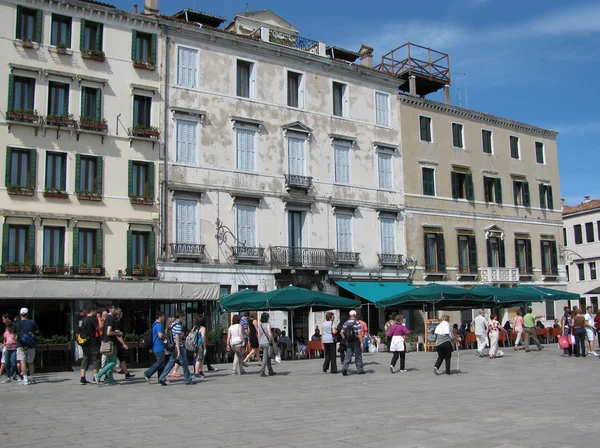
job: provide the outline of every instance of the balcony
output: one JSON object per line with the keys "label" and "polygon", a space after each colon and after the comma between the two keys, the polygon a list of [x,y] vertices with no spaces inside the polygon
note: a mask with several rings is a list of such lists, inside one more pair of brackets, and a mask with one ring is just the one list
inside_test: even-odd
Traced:
{"label": "balcony", "polygon": [[445,265],[433,264],[425,264],[424,275],[426,277],[436,277],[436,278],[440,277],[443,279],[447,278],[446,277],[446,267]]}
{"label": "balcony", "polygon": [[337,265],[350,265],[354,266],[358,264],[360,257],[360,253],[350,252],[335,252],[334,256],[334,260]]}
{"label": "balcony", "polygon": [[299,189],[308,190],[312,187],[312,177],[292,174],[285,174],[285,185],[287,189],[295,188]]}
{"label": "balcony", "polygon": [[205,245],[201,244],[181,243],[170,243],[171,255],[174,261],[178,261],[178,259],[195,260],[200,261],[204,259],[205,253]]}
{"label": "balcony", "polygon": [[549,268],[545,267],[542,267],[542,281],[549,280],[556,280],[556,278],[560,276],[559,275],[558,266],[554,266]]}
{"label": "balcony", "polygon": [[405,266],[404,259],[403,255],[395,254],[378,254],[379,262],[380,266],[390,266],[400,268],[404,268]]}
{"label": "balcony", "polygon": [[330,249],[281,246],[275,246],[270,249],[271,266],[282,267],[319,268],[330,268],[334,266],[334,251]]}
{"label": "balcony", "polygon": [[480,280],[481,282],[492,283],[518,283],[520,278],[519,273],[519,268],[512,268],[490,267],[485,268],[479,268]]}
{"label": "balcony", "polygon": [[517,268],[519,273],[519,278],[525,278],[529,279],[533,277],[533,267],[531,266],[527,266],[523,267],[519,267]]}
{"label": "balcony", "polygon": [[232,254],[234,259],[236,263],[244,261],[248,261],[262,263],[264,260],[264,248],[258,247],[234,246],[232,249]]}
{"label": "balcony", "polygon": [[315,54],[319,54],[319,42],[291,34],[269,29],[268,42],[280,45],[308,52]]}

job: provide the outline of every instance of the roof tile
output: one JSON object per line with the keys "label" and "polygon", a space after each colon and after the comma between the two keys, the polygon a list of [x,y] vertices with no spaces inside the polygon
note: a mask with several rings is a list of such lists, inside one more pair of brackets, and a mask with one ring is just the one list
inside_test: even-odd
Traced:
{"label": "roof tile", "polygon": [[591,200],[588,202],[582,203],[578,205],[574,206],[570,206],[566,205],[563,208],[563,213],[562,211],[563,216],[569,215],[580,212],[589,211],[597,209],[600,209],[600,200]]}

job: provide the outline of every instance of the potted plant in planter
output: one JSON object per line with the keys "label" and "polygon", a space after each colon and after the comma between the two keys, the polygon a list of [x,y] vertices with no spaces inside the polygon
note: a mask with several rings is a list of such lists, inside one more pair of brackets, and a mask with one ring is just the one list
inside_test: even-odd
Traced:
{"label": "potted plant in planter", "polygon": [[133,276],[142,276],[143,272],[141,265],[137,264],[136,263],[133,267],[131,274]]}
{"label": "potted plant in planter", "polygon": [[153,200],[154,199],[145,197],[139,196],[131,196],[130,199],[131,204],[146,205],[153,205]]}
{"label": "potted plant in planter", "polygon": [[16,184],[10,184],[8,185],[7,186],[7,191],[9,195],[13,195],[32,196],[34,195],[34,191],[33,186],[23,186]]}
{"label": "potted plant in planter", "polygon": [[77,195],[78,199],[83,200],[96,201],[100,201],[102,200],[102,196],[100,194],[93,192],[85,190],[77,193]]}
{"label": "potted plant in planter", "polygon": [[156,275],[156,268],[152,266],[144,266],[143,269],[144,276],[153,277]]}
{"label": "potted plant in planter", "polygon": [[148,58],[148,60],[146,61],[140,60],[136,60],[132,63],[135,68],[139,68],[154,71],[156,67],[154,62],[152,58]]}
{"label": "potted plant in planter", "polygon": [[44,197],[48,198],[67,199],[68,199],[68,193],[59,189],[51,188],[46,188],[43,193]]}
{"label": "potted plant in planter", "polygon": [[21,109],[15,109],[13,110],[8,110],[6,114],[6,118],[7,120],[18,121],[22,121],[23,119],[23,115],[24,111]]}
{"label": "potted plant in planter", "polygon": [[69,127],[74,127],[75,121],[73,118],[73,114],[51,114],[46,117],[46,124],[49,125]]}
{"label": "potted plant in planter", "polygon": [[28,260],[28,261],[23,262],[20,267],[20,272],[24,274],[28,274],[32,273],[33,268],[33,264],[32,261]]}
{"label": "potted plant in planter", "polygon": [[87,275],[90,273],[90,269],[88,264],[84,263],[80,263],[78,267],[78,274],[83,275]]}
{"label": "potted plant in planter", "polygon": [[160,130],[155,126],[136,125],[129,129],[129,136],[148,138],[160,138]]}
{"label": "potted plant in planter", "polygon": [[91,117],[80,117],[79,126],[80,129],[102,132],[107,132],[108,128],[107,120],[103,118],[99,119],[95,119]]}
{"label": "potted plant in planter", "polygon": [[4,267],[4,269],[5,273],[9,274],[14,273],[19,273],[20,271],[21,263],[17,261],[13,261],[15,262],[8,262]]}
{"label": "potted plant in planter", "polygon": [[134,348],[139,347],[142,336],[134,333],[126,333],[123,337],[124,342],[128,345],[129,348]]}
{"label": "potted plant in planter", "polygon": [[22,38],[24,39],[21,39],[21,43],[24,48],[34,48],[33,42],[32,42],[30,38],[26,37]]}
{"label": "potted plant in planter", "polygon": [[96,262],[90,270],[90,274],[95,275],[100,275],[102,272],[102,264],[98,262]]}
{"label": "potted plant in planter", "polygon": [[103,51],[97,50],[90,49],[86,50],[82,50],[81,54],[83,59],[89,59],[101,62],[105,62],[105,54]]}
{"label": "potted plant in planter", "polygon": [[40,120],[40,116],[37,110],[33,109],[28,109],[23,111],[23,116],[22,120],[26,122],[33,123],[38,123]]}
{"label": "potted plant in planter", "polygon": [[61,262],[60,262],[56,264],[56,273],[59,274],[66,274],[69,272],[69,268],[65,263]]}
{"label": "potted plant in planter", "polygon": [[67,54],[67,46],[65,43],[61,42],[56,45],[56,49],[57,53],[62,54]]}
{"label": "potted plant in planter", "polygon": [[43,273],[46,274],[56,274],[56,267],[54,264],[50,263],[51,264],[44,265],[43,268]]}

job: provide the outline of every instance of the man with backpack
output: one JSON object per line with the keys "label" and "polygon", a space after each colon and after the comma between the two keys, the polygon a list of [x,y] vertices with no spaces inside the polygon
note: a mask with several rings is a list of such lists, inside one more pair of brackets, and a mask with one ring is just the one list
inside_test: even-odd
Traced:
{"label": "man with backpack", "polygon": [[34,384],[34,365],[36,340],[34,336],[39,334],[39,329],[35,321],[28,319],[28,308],[20,308],[20,320],[14,325],[14,331],[17,336],[17,360],[21,366],[21,371],[23,378],[20,384],[25,385]]}
{"label": "man with backpack", "polygon": [[149,369],[144,372],[144,377],[149,385],[151,377],[154,373],[158,372],[159,379],[163,372],[166,362],[165,348],[163,340],[164,338],[164,313],[159,310],[156,314],[156,319],[151,328],[144,336],[144,346],[152,351],[156,357],[156,361]]}
{"label": "man with backpack", "polygon": [[78,341],[82,348],[83,355],[81,363],[80,377],[80,384],[83,385],[89,384],[86,378],[86,373],[90,366],[95,376],[100,368],[100,335],[98,330],[99,322],[97,315],[97,309],[95,305],[91,305],[84,320],[78,337]]}
{"label": "man with backpack", "polygon": [[166,380],[168,374],[178,360],[179,361],[184,371],[184,384],[189,385],[194,384],[191,378],[188,364],[187,353],[184,345],[184,341],[182,335],[182,327],[181,322],[184,318],[185,314],[179,311],[175,316],[175,320],[167,330],[166,350],[170,353],[170,357],[165,368],[159,378],[159,383],[163,386],[167,386],[168,384]]}
{"label": "man with backpack", "polygon": [[363,334],[360,322],[357,320],[356,311],[352,310],[349,314],[349,319],[344,324],[342,328],[341,334],[346,343],[347,348],[342,371],[343,376],[347,376],[347,371],[349,367],[352,356],[354,354],[358,374],[364,374],[362,358],[363,340]]}

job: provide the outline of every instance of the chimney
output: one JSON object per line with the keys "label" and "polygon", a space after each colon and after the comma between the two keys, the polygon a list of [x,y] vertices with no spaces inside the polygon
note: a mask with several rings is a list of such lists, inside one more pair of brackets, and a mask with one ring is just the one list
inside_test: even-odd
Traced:
{"label": "chimney", "polygon": [[150,15],[155,14],[157,14],[159,10],[158,7],[158,0],[144,0],[144,14]]}
{"label": "chimney", "polygon": [[591,196],[584,196],[584,200],[583,203],[586,204],[590,202],[591,200]]}
{"label": "chimney", "polygon": [[364,44],[362,44],[360,49],[359,52],[361,63],[361,65],[370,68],[374,67],[373,66],[373,55],[374,49]]}
{"label": "chimney", "polygon": [[139,5],[135,4],[133,6],[133,13],[136,14],[138,13],[138,6]]}

